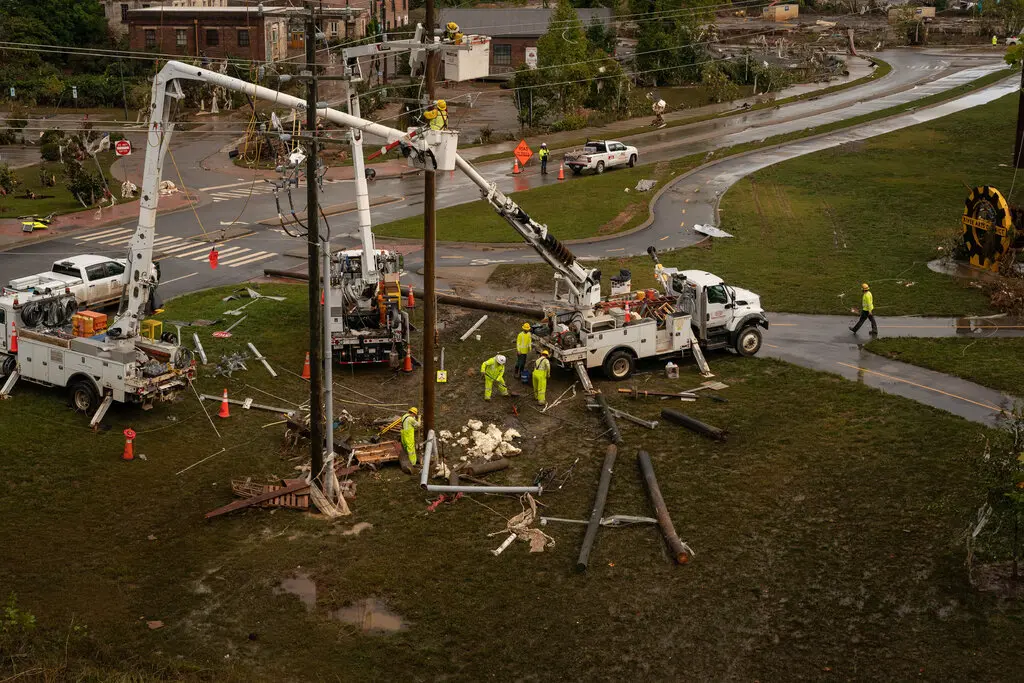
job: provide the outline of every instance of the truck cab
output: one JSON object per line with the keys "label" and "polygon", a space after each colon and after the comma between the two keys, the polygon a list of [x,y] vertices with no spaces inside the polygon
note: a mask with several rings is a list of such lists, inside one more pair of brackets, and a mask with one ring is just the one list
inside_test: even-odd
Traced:
{"label": "truck cab", "polygon": [[675,271],[671,280],[673,290],[680,296],[680,309],[690,314],[694,332],[704,349],[734,348],[741,356],[753,356],[759,351],[762,343],[760,328],[767,329],[769,323],[760,303],[760,297],[749,290],[727,284],[718,276],[703,270]]}

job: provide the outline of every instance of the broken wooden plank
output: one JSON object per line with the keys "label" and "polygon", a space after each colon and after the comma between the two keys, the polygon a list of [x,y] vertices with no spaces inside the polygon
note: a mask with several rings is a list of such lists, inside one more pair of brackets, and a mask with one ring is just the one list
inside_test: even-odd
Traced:
{"label": "broken wooden plank", "polygon": [[309,483],[304,480],[291,480],[293,483],[276,490],[262,493],[246,499],[235,501],[229,504],[216,509],[205,514],[205,519],[210,519],[234,511],[258,505],[261,503],[283,495],[298,492],[309,487]]}

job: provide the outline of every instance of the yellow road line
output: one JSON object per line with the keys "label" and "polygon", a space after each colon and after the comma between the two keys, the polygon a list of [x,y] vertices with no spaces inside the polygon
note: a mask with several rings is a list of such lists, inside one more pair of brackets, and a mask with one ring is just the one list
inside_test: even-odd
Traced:
{"label": "yellow road line", "polygon": [[927,390],[956,399],[984,408],[998,412],[1000,412],[1001,408],[984,403],[979,402],[954,394],[929,386],[920,384],[894,376],[845,363],[837,362],[838,365],[875,375]]}
{"label": "yellow road line", "polygon": [[685,221],[680,223],[680,227],[685,227]]}
{"label": "yellow road line", "polygon": [[668,239],[669,237],[670,236],[665,236],[661,238],[660,237],[659,241],[663,241]]}

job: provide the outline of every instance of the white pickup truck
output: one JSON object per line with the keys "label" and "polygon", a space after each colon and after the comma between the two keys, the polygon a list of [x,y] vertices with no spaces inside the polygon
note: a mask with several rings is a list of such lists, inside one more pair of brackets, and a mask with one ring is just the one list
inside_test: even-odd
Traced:
{"label": "white pickup truck", "polygon": [[66,289],[75,296],[80,306],[94,307],[118,301],[122,294],[127,263],[126,259],[114,259],[105,256],[91,255],[80,255],[54,262],[50,271],[11,280],[0,294],[7,296],[20,295],[23,302],[41,296],[64,293]]}
{"label": "white pickup truck", "polygon": [[600,175],[608,168],[619,166],[625,166],[634,167],[638,160],[638,150],[634,147],[617,141],[607,140],[605,141],[588,141],[582,150],[575,150],[565,154],[563,163],[570,168],[574,175],[578,175],[584,170],[591,170]]}

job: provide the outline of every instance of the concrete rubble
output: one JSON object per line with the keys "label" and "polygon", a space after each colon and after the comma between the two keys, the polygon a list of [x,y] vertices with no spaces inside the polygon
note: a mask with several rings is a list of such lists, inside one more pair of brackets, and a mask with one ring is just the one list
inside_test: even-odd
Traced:
{"label": "concrete rubble", "polygon": [[465,426],[456,432],[441,430],[438,434],[439,441],[444,445],[463,449],[464,454],[459,457],[462,462],[480,459],[489,460],[506,456],[519,454],[522,450],[514,444],[514,440],[520,438],[521,434],[517,430],[510,428],[503,431],[493,424],[484,425],[480,420],[470,419]]}

